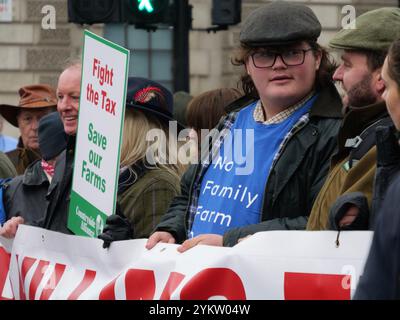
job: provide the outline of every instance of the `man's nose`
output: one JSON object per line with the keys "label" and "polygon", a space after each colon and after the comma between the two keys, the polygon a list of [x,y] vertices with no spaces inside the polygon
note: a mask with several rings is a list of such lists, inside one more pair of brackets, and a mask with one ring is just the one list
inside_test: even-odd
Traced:
{"label": "man's nose", "polygon": [[281,54],[277,54],[275,60],[274,64],[272,65],[272,69],[285,68],[287,68],[287,66],[284,62],[282,57]]}
{"label": "man's nose", "polygon": [[342,81],[343,79],[343,65],[340,65],[335,71],[332,77],[334,81]]}
{"label": "man's nose", "polygon": [[39,121],[41,119],[39,118],[34,117],[32,120],[32,121],[31,125],[32,129],[37,130],[39,125]]}

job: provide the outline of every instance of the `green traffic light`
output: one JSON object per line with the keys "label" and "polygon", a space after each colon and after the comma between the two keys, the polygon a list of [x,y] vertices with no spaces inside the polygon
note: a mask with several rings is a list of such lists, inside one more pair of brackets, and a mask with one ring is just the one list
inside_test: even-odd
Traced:
{"label": "green traffic light", "polygon": [[146,11],[148,13],[152,13],[154,10],[154,8],[151,2],[151,0],[138,0],[139,7],[138,5],[139,12],[140,11]]}

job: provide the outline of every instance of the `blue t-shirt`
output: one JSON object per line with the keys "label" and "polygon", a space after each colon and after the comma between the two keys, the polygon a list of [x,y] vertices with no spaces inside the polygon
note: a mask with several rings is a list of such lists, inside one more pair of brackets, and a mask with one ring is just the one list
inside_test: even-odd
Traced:
{"label": "blue t-shirt", "polygon": [[316,96],[312,96],[302,107],[297,110],[288,118],[277,124],[266,124],[255,122],[253,115],[256,103],[254,103],[240,111],[235,122],[220,149],[219,155],[217,155],[209,166],[202,180],[197,208],[189,238],[204,234],[223,234],[230,229],[260,222],[260,216],[264,192],[272,162],[284,138],[298,120],[310,110]]}

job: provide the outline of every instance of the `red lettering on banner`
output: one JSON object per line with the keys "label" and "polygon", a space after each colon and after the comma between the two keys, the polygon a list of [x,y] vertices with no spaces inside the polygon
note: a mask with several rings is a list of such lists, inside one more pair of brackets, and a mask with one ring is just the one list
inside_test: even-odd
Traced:
{"label": "red lettering on banner", "polygon": [[292,273],[286,272],[284,278],[284,292],[285,300],[350,300],[350,285],[346,286],[342,285],[349,280],[350,275],[319,274],[305,273]]}
{"label": "red lettering on banner", "polygon": [[54,271],[53,271],[42,292],[40,298],[40,300],[48,300],[51,295],[61,279],[63,274],[64,274],[66,266],[62,264],[57,263],[54,268]]}
{"label": "red lettering on banner", "polygon": [[171,272],[171,273],[165,286],[160,298],[160,300],[170,300],[171,295],[176,289],[183,280],[186,277],[183,274],[175,272]]}
{"label": "red lettering on banner", "polygon": [[149,300],[154,299],[155,291],[155,278],[153,270],[129,269],[126,274],[125,278],[126,298],[128,300]]}
{"label": "red lettering on banner", "polygon": [[105,287],[102,289],[99,296],[99,300],[115,300],[115,283],[119,276],[116,278]]}
{"label": "red lettering on banner", "polygon": [[96,271],[90,270],[86,270],[84,276],[82,280],[78,286],[71,294],[67,299],[68,300],[77,300],[84,291],[91,285],[94,280],[96,275]]}
{"label": "red lettering on banner", "polygon": [[[31,258],[29,257],[25,257],[22,262],[19,275],[19,292],[20,300],[26,300],[25,287],[25,279],[26,275],[30,269],[37,259]],[[19,258],[17,254],[16,256],[17,262],[17,266],[19,266],[18,260]]]}
{"label": "red lettering on banner", "polygon": [[49,263],[50,262],[46,261],[40,260],[38,266],[35,271],[30,283],[29,290],[29,300],[35,300],[35,296],[38,286],[43,278],[44,275],[48,267]]}
{"label": "red lettering on banner", "polygon": [[183,300],[207,300],[214,296],[222,296],[230,300],[246,300],[246,295],[243,284],[240,278],[233,270],[226,268],[210,268],[201,271],[194,276],[184,287],[181,292],[180,297]]}
{"label": "red lettering on banner", "polygon": [[[154,299],[155,289],[155,281],[154,272],[150,270],[134,269],[130,269],[126,272],[125,279],[126,300],[147,300]],[[121,275],[120,275],[101,290],[99,298],[101,300],[115,300],[115,284],[117,280]]]}
{"label": "red lettering on banner", "polygon": [[7,252],[6,252],[4,248],[0,247],[0,300],[11,300],[3,297],[2,294],[7,280],[7,276],[9,271],[10,260],[11,254]]}

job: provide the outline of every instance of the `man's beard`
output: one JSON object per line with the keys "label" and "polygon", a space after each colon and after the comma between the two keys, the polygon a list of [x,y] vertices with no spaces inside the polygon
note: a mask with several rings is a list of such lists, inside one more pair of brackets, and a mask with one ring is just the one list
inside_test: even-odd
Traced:
{"label": "man's beard", "polygon": [[362,107],[373,104],[377,102],[378,98],[371,88],[372,75],[370,74],[364,77],[361,81],[351,87],[347,93],[348,106],[354,107]]}

